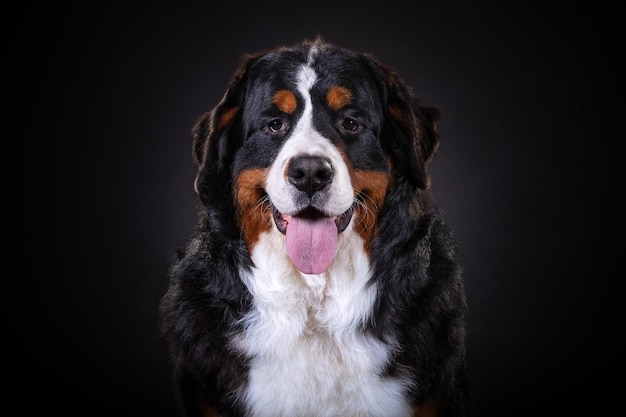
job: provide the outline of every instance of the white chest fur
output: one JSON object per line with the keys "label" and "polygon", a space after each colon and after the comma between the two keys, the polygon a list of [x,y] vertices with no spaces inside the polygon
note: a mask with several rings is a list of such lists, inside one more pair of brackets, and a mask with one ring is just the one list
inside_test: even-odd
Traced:
{"label": "white chest fur", "polygon": [[325,273],[318,275],[305,275],[294,269],[285,252],[275,248],[284,247],[284,237],[278,233],[267,233],[262,236],[252,255],[256,268],[244,280],[254,298],[254,308],[244,319],[245,331],[239,340],[239,348],[251,357],[249,382],[246,392],[239,393],[253,417],[287,417],[374,416],[397,417],[410,415],[410,407],[402,398],[407,385],[406,379],[381,377],[381,371],[389,359],[390,347],[378,340],[359,331],[359,325],[368,319],[377,291],[376,285],[366,286],[370,274],[366,255],[360,239],[353,233],[347,231],[340,236],[338,253],[332,265]]}

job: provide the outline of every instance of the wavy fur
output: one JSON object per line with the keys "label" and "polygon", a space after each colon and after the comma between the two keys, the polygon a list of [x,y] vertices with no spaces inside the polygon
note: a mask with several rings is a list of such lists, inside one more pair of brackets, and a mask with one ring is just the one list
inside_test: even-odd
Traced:
{"label": "wavy fur", "polygon": [[[439,144],[437,109],[422,105],[395,72],[369,55],[345,50],[318,39],[245,57],[218,106],[200,118],[193,130],[193,158],[199,169],[194,184],[199,197],[197,230],[172,263],[169,288],[161,303],[161,328],[171,350],[176,392],[181,416],[275,416],[422,416],[457,417],[469,415],[469,394],[465,364],[465,324],[467,309],[456,240],[430,196],[427,166]],[[329,267],[319,275],[299,272],[285,250],[285,236],[280,229],[294,216],[310,211],[350,222],[338,236],[337,253]],[[303,190],[287,168],[303,155],[322,166],[330,165],[330,175],[314,179],[329,182],[320,191]]]}

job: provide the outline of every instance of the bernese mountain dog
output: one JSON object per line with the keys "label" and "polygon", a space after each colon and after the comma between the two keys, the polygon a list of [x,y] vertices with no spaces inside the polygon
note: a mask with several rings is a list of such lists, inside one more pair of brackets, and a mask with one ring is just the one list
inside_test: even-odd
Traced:
{"label": "bernese mountain dog", "polygon": [[423,105],[397,72],[368,53],[354,52],[317,38],[244,57],[218,105],[198,119],[192,130],[192,155],[197,168],[194,186],[197,196],[198,217],[195,232],[173,260],[169,270],[169,286],[160,304],[160,324],[171,353],[175,393],[181,416],[262,417],[455,417],[469,415],[470,401],[465,355],[467,305],[456,239],[431,194],[427,168],[439,144],[437,108]]}

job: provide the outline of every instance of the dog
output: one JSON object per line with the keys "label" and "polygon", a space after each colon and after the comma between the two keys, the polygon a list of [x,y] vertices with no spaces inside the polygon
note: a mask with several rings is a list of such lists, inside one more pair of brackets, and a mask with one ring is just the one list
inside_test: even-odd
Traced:
{"label": "dog", "polygon": [[270,417],[456,417],[469,415],[470,395],[465,355],[467,304],[457,240],[430,192],[429,164],[439,145],[439,108],[422,104],[396,71],[369,53],[345,49],[319,38],[243,56],[220,102],[197,120],[192,130],[192,155],[197,171],[194,182],[198,211],[196,230],[175,255],[168,270],[169,285],[160,303],[160,326],[171,355],[174,393],[181,416]]}

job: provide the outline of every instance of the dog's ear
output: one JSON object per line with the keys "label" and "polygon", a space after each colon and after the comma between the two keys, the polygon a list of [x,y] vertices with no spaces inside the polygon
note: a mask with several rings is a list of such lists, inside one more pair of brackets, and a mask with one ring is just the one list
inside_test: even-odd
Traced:
{"label": "dog's ear", "polygon": [[439,142],[438,124],[440,113],[439,109],[421,104],[416,97],[413,91],[398,75],[392,68],[380,62],[373,56],[365,55],[374,67],[374,74],[380,85],[382,95],[384,99],[384,107],[385,119],[382,134],[383,147],[390,156],[396,172],[406,178],[413,186],[424,189],[428,188],[430,184],[430,178],[427,170],[428,165],[437,149]]}
{"label": "dog's ear", "polygon": [[227,184],[230,168],[234,154],[242,140],[241,120],[242,106],[244,96],[248,70],[252,64],[258,58],[257,54],[244,57],[238,69],[233,76],[221,100],[213,110],[201,116],[196,122],[192,130],[193,143],[192,148],[193,159],[198,168],[194,184],[195,190],[205,203],[209,189],[213,189],[219,184]]}

